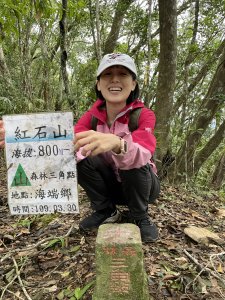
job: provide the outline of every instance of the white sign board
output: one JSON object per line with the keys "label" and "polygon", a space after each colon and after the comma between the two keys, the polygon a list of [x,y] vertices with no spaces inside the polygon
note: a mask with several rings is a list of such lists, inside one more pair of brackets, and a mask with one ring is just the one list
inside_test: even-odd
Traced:
{"label": "white sign board", "polygon": [[17,215],[32,214],[46,214],[58,212],[63,213],[79,213],[77,183],[76,163],[74,155],[73,138],[74,134],[73,127],[73,114],[70,112],[57,112],[55,113],[44,113],[20,115],[13,115],[3,116],[4,125],[6,132],[6,151],[8,186],[8,201],[11,214]]}

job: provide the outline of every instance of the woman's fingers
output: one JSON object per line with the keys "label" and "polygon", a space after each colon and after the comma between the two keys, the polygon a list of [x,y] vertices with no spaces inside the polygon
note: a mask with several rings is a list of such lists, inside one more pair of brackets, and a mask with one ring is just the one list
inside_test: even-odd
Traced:
{"label": "woman's fingers", "polygon": [[120,141],[119,137],[113,134],[109,133],[110,134],[97,132],[92,130],[91,130],[89,131],[83,132],[76,134],[75,141],[75,150],[78,151],[81,147],[82,149],[82,155],[86,156],[91,155],[98,155],[98,154],[113,150],[113,149],[117,148]]}

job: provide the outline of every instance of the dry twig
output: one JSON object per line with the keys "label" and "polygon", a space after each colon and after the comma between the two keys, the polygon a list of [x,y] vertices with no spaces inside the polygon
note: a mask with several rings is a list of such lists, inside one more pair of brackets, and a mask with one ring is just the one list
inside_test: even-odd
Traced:
{"label": "dry twig", "polygon": [[[23,263],[19,271],[18,266],[17,264],[14,258],[12,258],[14,263],[14,260],[15,261],[14,265],[15,267],[16,274],[8,284],[3,288],[2,293],[0,299],[1,300],[2,300],[5,293],[7,290],[9,293],[13,293],[9,291],[8,288],[16,279],[17,278],[21,280],[20,275],[20,273],[23,268],[25,264],[25,260]],[[6,249],[8,249],[6,245],[5,245],[3,241],[2,243]]]}
{"label": "dry twig", "polygon": [[1,300],[2,300],[4,295],[7,290],[8,292],[8,287],[14,282],[17,277],[17,275],[15,275],[9,283],[2,289],[2,293],[0,299]]}
{"label": "dry twig", "polygon": [[[203,271],[207,271],[209,273],[214,277],[220,281],[225,285],[225,282],[219,274],[218,276],[215,272],[208,268],[209,262],[206,266],[202,267],[202,266],[197,260],[197,259],[192,256],[189,252],[184,249],[184,253],[200,268],[200,272],[198,273],[196,277],[193,281],[193,282],[201,275]],[[221,254],[222,253],[215,255],[215,254],[211,256],[216,256],[220,255],[224,254],[224,252]]]}
{"label": "dry twig", "polygon": [[10,255],[14,253],[26,251],[26,252],[38,247],[39,246],[48,241],[50,241],[54,239],[63,239],[69,236],[74,227],[74,225],[73,225],[69,228],[68,232],[65,235],[57,237],[58,236],[52,236],[45,238],[41,240],[35,244],[29,247],[29,246],[25,248],[20,249],[16,249],[10,250],[7,248],[8,252],[6,257],[2,259],[1,260],[2,263],[5,259],[10,257]]}
{"label": "dry twig", "polygon": [[8,289],[7,288],[7,292],[11,294],[21,300],[24,300],[24,298],[22,298],[15,293],[11,291]]}
{"label": "dry twig", "polygon": [[[19,269],[15,259],[13,256],[11,256],[13,253],[27,251],[31,250],[38,247],[39,246],[44,243],[53,239],[62,239],[68,237],[71,233],[74,227],[74,225],[72,225],[64,236],[55,237],[53,236],[43,239],[35,244],[31,246],[26,248],[20,249],[9,250],[7,246],[5,245],[3,241],[2,242],[2,243],[7,250],[8,252],[6,256],[1,259],[1,263],[2,262],[6,259],[11,258],[13,261],[16,273],[16,274],[12,279],[2,290],[1,297],[0,295],[0,300],[3,300],[3,297],[6,291],[8,291],[9,293],[13,293],[7,289],[18,277],[18,280],[22,289],[24,294],[28,300],[32,300],[32,299],[27,292],[22,280],[20,276],[20,274],[25,263],[25,261],[23,264],[20,269]],[[17,296],[20,300],[21,298]]]}
{"label": "dry twig", "polygon": [[20,276],[21,269],[19,270],[18,266],[14,257],[12,257],[12,258],[15,268],[18,280],[22,289],[24,294],[28,300],[32,300],[32,299],[27,292],[25,287],[24,286],[23,282]]}

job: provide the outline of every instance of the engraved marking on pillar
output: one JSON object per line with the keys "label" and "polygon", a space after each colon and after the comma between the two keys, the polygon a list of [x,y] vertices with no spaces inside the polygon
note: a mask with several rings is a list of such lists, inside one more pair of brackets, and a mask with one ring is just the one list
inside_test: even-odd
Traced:
{"label": "engraved marking on pillar", "polygon": [[109,285],[110,292],[116,293],[119,294],[127,294],[129,293],[130,285],[130,275],[127,271],[128,266],[126,264],[126,259],[124,258],[113,258],[112,260],[112,264],[111,266],[112,270],[110,274],[110,287]]}

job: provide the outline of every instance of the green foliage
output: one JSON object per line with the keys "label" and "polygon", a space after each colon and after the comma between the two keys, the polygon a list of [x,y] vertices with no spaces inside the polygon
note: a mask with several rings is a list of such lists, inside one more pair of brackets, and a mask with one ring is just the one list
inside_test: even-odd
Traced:
{"label": "green foliage", "polygon": [[81,289],[82,288],[76,288],[74,292],[75,299],[80,300],[78,299],[82,299],[83,296],[87,291],[95,282],[96,281],[93,281],[91,282],[86,285]]}
{"label": "green foliage", "polygon": [[32,225],[36,220],[36,215],[31,217],[20,218],[14,226],[16,227],[21,226],[27,228],[30,232],[30,229]]}
{"label": "green foliage", "polygon": [[95,280],[93,281],[92,281],[87,284],[82,288],[79,287],[73,290],[71,290],[68,286],[67,288],[62,290],[56,297],[59,300],[63,300],[67,299],[72,300],[77,300],[82,299],[84,295],[90,287],[94,285],[95,284]]}
{"label": "green foliage", "polygon": [[20,217],[18,221],[13,225],[16,227],[24,227],[28,229],[29,230],[34,226],[39,228],[41,227],[45,227],[51,222],[59,216],[56,214],[49,214],[47,215],[36,215],[25,217]]}
{"label": "green foliage", "polygon": [[63,249],[65,245],[65,241],[64,238],[55,238],[57,239],[53,239],[48,242],[46,246],[45,245],[43,250],[45,250],[49,248],[54,248],[55,246],[59,244]]}
{"label": "green foliage", "polygon": [[[94,32],[96,40],[96,5],[94,1],[81,0],[68,2],[66,25],[67,68],[70,89],[69,96],[65,93],[61,75],[60,56],[60,33],[59,22],[62,16],[62,2],[51,0],[22,1],[16,0],[1,0],[0,5],[0,46],[3,52],[4,66],[0,75],[0,115],[8,114],[23,113],[60,110],[70,110],[74,112],[75,121],[92,105],[96,97],[94,88],[96,77],[97,62],[93,37]],[[225,5],[223,0],[214,0],[212,1],[200,2],[196,40],[192,42],[194,26],[194,2],[190,3],[188,7],[177,16],[178,26],[177,35],[177,72],[174,104],[181,96],[180,105],[173,115],[170,123],[171,143],[169,147],[177,154],[184,141],[192,123],[195,119],[205,98],[217,66],[218,59],[213,59],[216,51],[223,40]],[[123,20],[115,51],[128,53],[132,53],[136,61],[139,75],[139,86],[142,91],[148,56],[148,44],[149,38],[147,30],[149,22],[147,1],[133,1]],[[151,41],[150,86],[145,87],[146,103],[155,105],[157,90],[160,43],[159,34],[158,33]],[[118,1],[99,1],[99,10],[101,49],[102,51],[110,31]],[[157,31],[159,24],[158,3],[153,2],[151,20],[153,33]],[[213,126],[209,125],[202,138],[199,148],[204,146],[214,133]],[[192,90],[187,92],[187,88],[194,82],[204,64],[209,68]],[[201,185],[206,183],[205,175],[208,171],[207,163],[201,168],[198,178]],[[215,117],[217,123],[221,123],[223,111],[219,110]],[[216,96],[218,101],[224,101],[224,94]],[[90,19],[90,8],[92,13],[94,29]],[[212,155],[212,161],[216,161],[217,153]],[[178,8],[183,4],[178,0]],[[189,64],[185,66],[188,56]]]}
{"label": "green foliage", "polygon": [[12,101],[9,100],[11,99],[4,97],[0,97],[0,115],[12,113],[13,109],[13,105]]}

